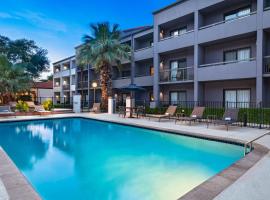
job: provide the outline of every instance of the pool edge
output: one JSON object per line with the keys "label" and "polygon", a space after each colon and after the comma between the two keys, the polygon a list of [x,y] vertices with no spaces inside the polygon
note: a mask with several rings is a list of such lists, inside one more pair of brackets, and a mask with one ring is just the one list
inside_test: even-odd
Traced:
{"label": "pool edge", "polygon": [[42,199],[39,194],[28,180],[17,167],[2,147],[0,146],[0,180],[2,181],[6,191],[8,195],[8,199],[11,200],[19,199],[22,200],[40,200]]}
{"label": "pool edge", "polygon": [[[177,199],[180,200],[209,200],[213,199],[217,196],[223,191],[235,182],[251,168],[263,158],[269,151],[269,149],[260,144],[254,143],[254,150],[246,156],[241,159],[222,171],[191,190],[184,195]],[[1,123],[17,122],[32,121],[49,120],[56,119],[79,118],[112,123],[117,124],[147,129],[165,132],[168,133],[181,135],[203,139],[211,140],[226,143],[243,146],[245,142],[241,140],[230,138],[220,137],[196,133],[192,133],[188,131],[179,131],[172,129],[168,129],[146,125],[142,125],[134,123],[121,122],[113,120],[100,119],[94,118],[90,116],[58,116],[56,117],[37,118],[20,120],[14,119],[0,122]],[[29,182],[28,182],[34,191],[35,191]],[[24,177],[26,180],[28,178]]]}

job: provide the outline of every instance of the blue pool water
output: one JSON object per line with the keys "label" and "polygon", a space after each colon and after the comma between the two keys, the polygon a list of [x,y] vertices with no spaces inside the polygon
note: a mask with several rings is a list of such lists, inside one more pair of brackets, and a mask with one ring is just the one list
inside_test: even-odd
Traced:
{"label": "blue pool water", "polygon": [[243,154],[243,148],[235,145],[177,135],[156,131],[78,118],[70,118],[27,122],[5,123],[0,124],[0,144],[43,198],[47,200],[57,200],[61,199],[70,200],[79,199],[102,200],[175,200],[203,182],[229,166],[241,158]]}

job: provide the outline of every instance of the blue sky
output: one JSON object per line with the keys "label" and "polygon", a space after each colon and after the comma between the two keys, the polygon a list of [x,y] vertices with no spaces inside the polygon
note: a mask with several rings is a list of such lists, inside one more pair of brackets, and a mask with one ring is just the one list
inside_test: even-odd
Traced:
{"label": "blue sky", "polygon": [[88,33],[88,24],[103,21],[109,21],[112,23],[118,23],[122,29],[145,25],[151,25],[153,21],[152,12],[169,4],[177,0],[91,0],[2,0],[0,8],[0,34],[8,37],[12,39],[23,38],[32,39],[36,41],[36,43],[49,51],[49,56],[51,63],[74,54],[74,47],[81,43],[81,39],[84,34]]}

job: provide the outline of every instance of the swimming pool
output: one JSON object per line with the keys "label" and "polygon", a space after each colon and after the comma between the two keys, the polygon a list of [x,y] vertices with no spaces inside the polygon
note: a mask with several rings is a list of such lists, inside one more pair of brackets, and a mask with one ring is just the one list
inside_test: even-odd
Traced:
{"label": "swimming pool", "polygon": [[172,134],[140,128],[80,118],[70,118],[66,119],[58,119],[20,122],[0,123],[0,144],[42,197],[47,200],[65,199],[118,200],[163,200],[177,199],[192,189],[229,166],[243,157],[243,147],[236,145]]}

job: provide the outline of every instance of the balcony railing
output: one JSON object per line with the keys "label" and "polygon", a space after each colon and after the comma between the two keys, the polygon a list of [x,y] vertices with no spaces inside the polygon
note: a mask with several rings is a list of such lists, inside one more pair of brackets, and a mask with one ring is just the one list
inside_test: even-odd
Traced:
{"label": "balcony railing", "polygon": [[70,90],[70,85],[68,83],[67,85],[63,85],[62,88],[64,90]]}
{"label": "balcony railing", "polygon": [[264,73],[269,74],[270,74],[270,56],[266,56],[264,59]]}
{"label": "balcony railing", "polygon": [[265,7],[264,10],[270,10],[270,1],[268,0],[266,0],[265,2],[265,6],[264,4]]}
{"label": "balcony railing", "polygon": [[149,73],[137,73],[139,74],[135,74],[136,79],[137,78],[140,77],[153,76]]}
{"label": "balcony railing", "polygon": [[186,68],[182,68],[175,70],[164,70],[160,71],[160,82],[179,82],[190,81],[194,80],[194,68],[192,67],[188,67]]}
{"label": "balcony railing", "polygon": [[135,52],[146,50],[152,48],[154,46],[148,46],[143,48],[137,49],[136,48]]}
{"label": "balcony railing", "polygon": [[225,20],[211,24],[200,27],[199,30],[205,29],[216,26],[222,24],[231,22],[237,20],[253,15],[257,14],[257,11],[256,11],[249,13],[245,15],[236,17],[236,18],[229,20]]}
{"label": "balcony railing", "polygon": [[227,61],[214,63],[206,64],[199,65],[199,67],[207,67],[220,65],[224,65],[237,63],[244,62],[248,62],[256,60],[256,58],[250,58],[246,59],[239,60]]}
{"label": "balcony railing", "polygon": [[119,77],[113,77],[112,80],[116,80],[129,79],[132,77],[130,76],[121,76]]}
{"label": "balcony railing", "polygon": [[84,82],[78,82],[78,88],[80,89],[84,88],[88,88],[88,82],[86,81],[82,81]]}
{"label": "balcony railing", "polygon": [[160,41],[162,41],[174,38],[180,37],[187,34],[194,32],[194,30],[189,30],[191,31],[187,31],[187,32],[176,35],[166,37],[162,38],[160,38]]}

